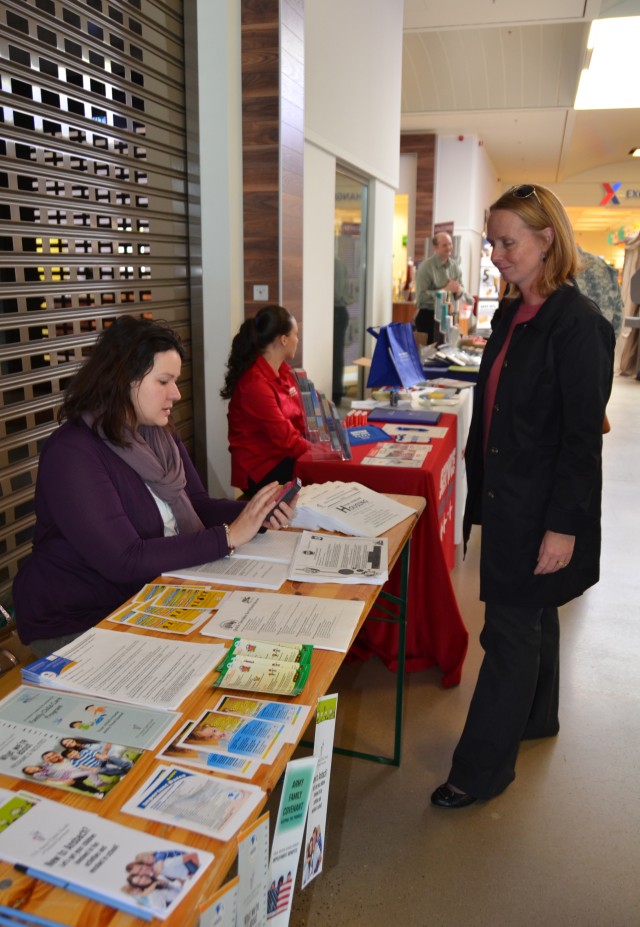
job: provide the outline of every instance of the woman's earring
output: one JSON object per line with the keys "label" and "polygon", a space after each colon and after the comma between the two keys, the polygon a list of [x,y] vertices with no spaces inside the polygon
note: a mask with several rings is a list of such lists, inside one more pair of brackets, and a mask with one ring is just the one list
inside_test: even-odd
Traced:
{"label": "woman's earring", "polygon": [[541,255],[541,261],[544,262],[547,260],[548,254],[547,252],[542,252]]}

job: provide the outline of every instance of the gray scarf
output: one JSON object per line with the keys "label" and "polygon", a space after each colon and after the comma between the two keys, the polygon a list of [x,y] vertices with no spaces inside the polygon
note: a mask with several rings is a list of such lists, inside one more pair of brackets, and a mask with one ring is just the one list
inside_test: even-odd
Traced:
{"label": "gray scarf", "polygon": [[[190,499],[185,490],[186,477],[178,446],[167,428],[155,426],[140,426],[135,433],[127,429],[127,437],[131,443],[129,447],[122,447],[114,444],[106,438],[100,427],[97,432],[109,448],[139,475],[152,492],[169,505],[175,517],[180,533],[192,533],[204,530],[204,526],[194,509]],[[81,416],[89,427],[93,427],[94,416],[86,413]]]}

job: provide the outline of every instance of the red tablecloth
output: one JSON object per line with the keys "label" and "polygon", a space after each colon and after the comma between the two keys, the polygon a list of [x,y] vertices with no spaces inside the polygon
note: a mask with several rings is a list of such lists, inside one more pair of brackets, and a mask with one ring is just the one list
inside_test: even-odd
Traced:
{"label": "red tablecloth", "polygon": [[[438,423],[448,430],[443,438],[434,440],[422,468],[399,468],[363,465],[359,462],[367,454],[368,445],[353,447],[353,461],[314,460],[308,454],[298,460],[296,470],[304,484],[320,483],[332,480],[355,481],[381,492],[423,496],[428,504],[412,535],[407,612],[406,671],[418,671],[437,665],[443,671],[443,686],[450,687],[459,684],[469,637],[460,614],[449,574],[454,561],[454,522],[456,458],[456,417],[444,413]],[[374,653],[378,654],[392,671],[397,669],[398,645],[398,626],[367,620],[351,651],[353,656],[364,659]],[[397,563],[386,587],[391,592],[399,591],[400,573]]]}

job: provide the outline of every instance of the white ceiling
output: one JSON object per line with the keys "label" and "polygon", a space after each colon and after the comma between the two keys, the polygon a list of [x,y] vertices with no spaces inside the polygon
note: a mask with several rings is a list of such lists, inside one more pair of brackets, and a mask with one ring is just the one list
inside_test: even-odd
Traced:
{"label": "white ceiling", "polygon": [[[593,172],[607,180],[606,166],[628,162],[628,150],[640,144],[640,114],[638,110],[574,111],[573,107],[591,22],[594,18],[640,15],[640,0],[445,0],[404,0],[404,23],[401,130],[405,131],[477,136],[487,152],[501,183],[535,182],[557,184]],[[586,206],[569,210],[574,224],[579,221],[583,229],[607,229],[613,221],[610,208]],[[640,211],[616,208],[615,221],[619,224],[640,222]],[[639,176],[636,159],[633,176]]]}

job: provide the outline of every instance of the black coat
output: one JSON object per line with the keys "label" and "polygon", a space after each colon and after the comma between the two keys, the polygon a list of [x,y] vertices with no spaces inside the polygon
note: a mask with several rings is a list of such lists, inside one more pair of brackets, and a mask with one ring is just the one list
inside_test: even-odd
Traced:
{"label": "black coat", "polygon": [[[473,524],[482,524],[480,599],[502,605],[563,605],[599,580],[602,424],[612,383],[615,340],[613,330],[591,301],[572,286],[565,286],[548,298],[531,321],[516,326],[500,374],[488,436],[486,458],[483,453],[483,396],[491,366],[503,345],[518,302],[503,302],[496,314],[493,333],[485,348],[474,398],[474,410],[465,455],[468,489],[464,520],[465,546]],[[556,573],[534,576],[539,547],[546,530],[575,535],[575,549],[569,565]]]}

